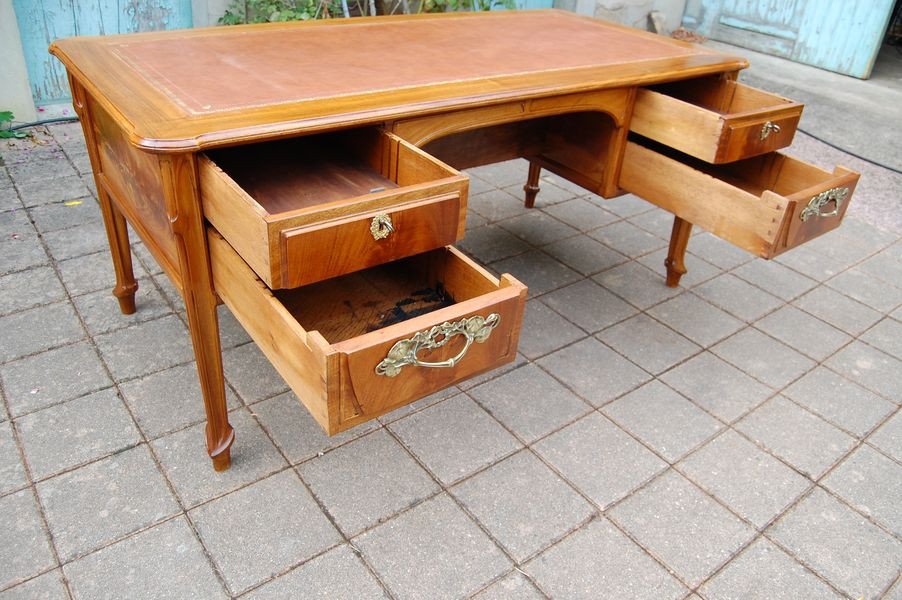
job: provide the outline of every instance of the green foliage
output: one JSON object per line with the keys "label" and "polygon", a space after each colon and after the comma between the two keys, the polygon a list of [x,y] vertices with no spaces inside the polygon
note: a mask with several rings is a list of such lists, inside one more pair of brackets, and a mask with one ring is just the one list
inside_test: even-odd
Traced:
{"label": "green foliage", "polygon": [[21,139],[27,137],[27,133],[16,131],[11,130],[12,122],[14,118],[14,114],[10,111],[0,111],[0,139],[17,138]]}
{"label": "green foliage", "polygon": [[489,11],[495,8],[504,8],[510,10],[517,9],[516,0],[422,0],[421,9],[424,12],[449,12],[466,11],[470,10],[475,11]]}
{"label": "green foliage", "polygon": [[305,20],[324,18],[337,14],[341,14],[341,7],[340,0],[233,0],[219,21],[220,24],[228,25]]}

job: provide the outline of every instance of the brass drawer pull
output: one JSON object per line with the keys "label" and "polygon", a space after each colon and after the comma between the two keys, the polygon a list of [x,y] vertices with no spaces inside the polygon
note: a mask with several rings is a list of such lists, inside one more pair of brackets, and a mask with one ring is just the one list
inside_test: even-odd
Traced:
{"label": "brass drawer pull", "polygon": [[764,140],[768,138],[771,133],[781,133],[781,126],[771,121],[767,121],[762,127],[760,134],[760,140]]}
{"label": "brass drawer pull", "polygon": [[[398,375],[402,367],[409,365],[431,368],[452,368],[461,361],[474,341],[481,343],[487,340],[495,327],[500,323],[500,314],[492,313],[487,317],[477,315],[452,323],[447,322],[437,325],[426,331],[416,333],[413,337],[396,342],[382,361],[376,367],[375,371],[379,375],[394,377]],[[446,345],[450,339],[459,335],[464,336],[466,341],[462,350],[455,356],[447,360],[438,362],[425,362],[417,358],[417,353],[423,349],[432,350]]]}
{"label": "brass drawer pull", "polygon": [[380,213],[373,218],[370,227],[370,231],[373,237],[373,239],[377,241],[388,237],[394,230],[391,218],[387,213]]}
{"label": "brass drawer pull", "polygon": [[[843,202],[849,194],[849,190],[846,186],[841,188],[837,187],[825,191],[813,197],[805,208],[800,213],[799,218],[804,222],[813,216],[820,217],[832,217],[838,215]],[[828,212],[821,212],[822,208],[831,202],[835,203],[832,211]]]}

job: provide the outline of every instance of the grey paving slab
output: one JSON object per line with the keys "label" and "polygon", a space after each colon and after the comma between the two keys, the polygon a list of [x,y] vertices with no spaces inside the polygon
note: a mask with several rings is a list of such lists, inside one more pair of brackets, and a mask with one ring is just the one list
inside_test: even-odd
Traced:
{"label": "grey paving slab", "polygon": [[902,560],[902,543],[881,530],[822,490],[816,489],[769,530],[771,537],[786,548],[814,570],[852,598],[875,597],[890,585],[897,576],[899,565]]}
{"label": "grey paving slab", "polygon": [[842,227],[835,231],[840,237],[844,238],[844,243],[850,243],[861,246],[873,252],[880,250],[890,245],[898,239],[898,234],[890,232],[870,224],[855,216],[847,215],[843,221]]}
{"label": "grey paving slab", "polygon": [[[9,273],[47,264],[50,260],[32,227],[28,224],[26,229],[23,233],[16,232],[6,233],[0,244],[0,274]],[[0,220],[10,212],[6,213],[0,213]],[[12,211],[17,213],[22,211]]]}
{"label": "grey paving slab", "polygon": [[0,423],[0,495],[6,494],[28,484],[22,459],[16,443],[11,422]]}
{"label": "grey paving slab", "polygon": [[40,483],[36,487],[60,560],[66,562],[135,531],[161,521],[178,513],[180,508],[146,446],[142,445]]}
{"label": "grey paving slab", "polygon": [[833,424],[858,437],[863,437],[888,415],[896,409],[896,405],[884,399],[824,367],[818,367],[784,390],[784,395],[807,408]]}
{"label": "grey paving slab", "polygon": [[782,300],[748,283],[729,273],[724,273],[694,288],[693,291],[712,303],[742,320],[749,322],[756,320],[779,307],[783,304]]}
{"label": "grey paving slab", "polygon": [[95,221],[81,225],[48,233],[44,233],[42,237],[50,253],[55,260],[59,261],[94,253],[104,250],[108,247],[108,241],[102,221]]}
{"label": "grey paving slab", "polygon": [[478,402],[506,427],[527,444],[590,412],[592,408],[549,375],[534,365],[527,365],[469,390],[468,394]]}
{"label": "grey paving slab", "polygon": [[897,579],[895,584],[889,589],[884,597],[887,600],[900,600],[902,597],[902,575]]}
{"label": "grey paving slab", "polygon": [[307,460],[359,437],[380,426],[377,420],[371,421],[357,426],[331,437],[326,435],[322,428],[292,392],[287,392],[254,405],[253,412],[274,441],[292,464]]}
{"label": "grey paving slab", "polygon": [[387,425],[417,457],[447,486],[515,451],[521,447],[520,443],[470,398],[461,394]]}
{"label": "grey paving slab", "polygon": [[754,530],[734,516],[682,476],[671,470],[608,512],[610,518],[619,524],[641,544],[671,568],[685,581],[694,587],[715,571],[754,536]]}
{"label": "grey paving slab", "polygon": [[[543,209],[549,206],[569,200],[575,196],[584,194],[585,190],[574,190],[562,186],[554,185],[546,185],[540,181],[540,191],[535,201],[535,208]],[[515,184],[504,186],[504,190],[518,198],[522,201],[524,197],[523,187],[525,182],[525,176],[522,181],[518,180]]]}
{"label": "grey paving slab", "polygon": [[854,336],[859,334],[878,321],[882,317],[881,313],[857,301],[826,286],[819,286],[794,301],[794,305],[809,313]]}
{"label": "grey paving slab", "polygon": [[[59,273],[66,288],[71,295],[75,296],[99,290],[112,290],[116,281],[112,262],[109,252],[104,251],[58,262]],[[146,274],[141,264],[133,261],[133,272],[136,279],[144,278]]]}
{"label": "grey paving slab", "polygon": [[659,564],[605,519],[600,518],[583,528],[532,561],[526,566],[526,570],[551,597],[574,599],[595,599],[601,597],[618,597],[636,599],[660,600],[682,598],[688,590]]}
{"label": "grey paving slab", "polygon": [[[689,289],[713,278],[723,272],[720,268],[688,252],[684,258],[684,265],[688,271],[680,278],[680,288]],[[668,248],[663,248],[639,258],[636,260],[661,277],[666,277],[665,261],[668,253]]]}
{"label": "grey paving slab", "polygon": [[59,203],[45,204],[29,209],[28,212],[38,231],[44,234],[85,224],[98,222],[102,219],[99,207],[95,200],[89,196],[82,198]]}
{"label": "grey paving slab", "polygon": [[352,540],[398,600],[426,598],[435,599],[458,598],[479,590],[487,583],[508,570],[512,564],[501,551],[465,514],[445,493],[436,497]]}
{"label": "grey paving slab", "polygon": [[287,470],[194,509],[189,514],[205,547],[220,570],[231,592],[239,594],[283,571],[322,552],[341,541],[340,536],[293,471]]}
{"label": "grey paving slab", "polygon": [[[193,362],[120,384],[120,389],[140,428],[150,440],[165,434],[205,420],[204,405],[195,364]],[[230,410],[240,406],[240,402],[226,385],[227,406]]]}
{"label": "grey paving slab", "polygon": [[898,288],[902,283],[902,252],[898,249],[901,247],[897,244],[870,257],[859,264],[857,268],[877,279],[885,282]]}
{"label": "grey paving slab", "polygon": [[888,455],[902,462],[902,414],[898,411],[889,419],[875,432],[868,439],[869,443],[876,447]]}
{"label": "grey paving slab", "polygon": [[581,197],[568,200],[543,209],[544,212],[581,231],[588,231],[607,224],[619,219],[619,217],[606,210],[598,204]]}
{"label": "grey paving slab", "polygon": [[733,431],[728,430],[679,463],[679,470],[698,485],[724,502],[738,514],[753,523],[755,527],[762,528],[804,493],[812,485],[809,481]]}
{"label": "grey paving slab", "polygon": [[775,388],[782,388],[815,366],[815,362],[792,348],[752,328],[747,328],[710,348],[712,352],[760,381]]}
{"label": "grey paving slab", "polygon": [[761,260],[753,260],[740,266],[733,270],[733,274],[754,285],[786,301],[790,301],[802,295],[818,285],[818,282],[775,261]]}
{"label": "grey paving slab", "polygon": [[545,253],[538,250],[531,251],[496,262],[491,265],[498,273],[509,273],[529,287],[529,297],[534,297],[545,293],[581,279],[581,275]]}
{"label": "grey paving slab", "polygon": [[14,417],[59,403],[111,386],[112,382],[93,348],[85,341],[17,360],[0,367],[0,375],[2,379],[10,413]]}
{"label": "grey paving slab", "polygon": [[712,414],[726,422],[732,422],[765,400],[773,394],[773,390],[745,374],[707,350],[660,376],[661,380]]}
{"label": "grey paving slab", "polygon": [[899,509],[902,504],[902,466],[891,459],[863,444],[823,480],[822,485],[844,499],[847,503],[885,527],[897,536],[902,536],[902,513]]}
{"label": "grey paving slab", "polygon": [[610,248],[629,257],[634,258],[650,253],[667,245],[666,241],[634,225],[628,221],[618,221],[591,231],[589,235]]}
{"label": "grey paving slab", "polygon": [[347,537],[352,537],[363,530],[386,520],[398,512],[440,491],[439,487],[428,474],[386,430],[380,429],[303,464],[299,469],[301,476]]}
{"label": "grey paving slab", "polygon": [[[809,277],[822,281],[840,273],[864,258],[871,252],[867,249],[857,245],[848,243],[842,243],[831,245],[824,244],[829,238],[823,237],[807,244],[796,248],[779,256],[775,260]],[[843,240],[838,236],[831,239],[838,240]]]}
{"label": "grey paving slab", "polygon": [[705,260],[725,270],[733,269],[755,259],[753,255],[707,232],[703,231],[691,238],[688,247],[690,251]]}
{"label": "grey paving slab", "polygon": [[217,315],[219,323],[220,339],[220,344],[223,350],[225,350],[251,341],[250,337],[228,308],[224,305],[220,305],[217,310]]}
{"label": "grey paving slab", "polygon": [[520,353],[530,359],[535,359],[568,345],[575,341],[585,337],[586,333],[565,318],[538,300],[527,301],[522,324],[518,349]]}
{"label": "grey paving slab", "polygon": [[206,452],[204,430],[205,422],[152,441],[151,445],[167,477],[185,506],[190,507],[243,486],[284,468],[287,464],[268,438],[246,410],[242,409],[229,413],[229,420],[236,433],[236,438],[231,449],[231,468],[219,474],[213,471],[212,464]]}
{"label": "grey paving slab", "polygon": [[587,520],[595,513],[595,509],[530,452],[525,450],[456,485],[451,491],[518,563],[537,553],[561,538]]}
{"label": "grey paving slab", "polygon": [[204,600],[227,597],[201,546],[184,517],[178,517],[100,550],[65,566],[64,571],[75,599],[117,600],[133,596],[138,589],[143,599],[154,600],[176,598]]}
{"label": "grey paving slab", "polygon": [[644,314],[640,314],[609,328],[597,335],[599,339],[647,371],[658,374],[682,362],[701,351],[700,347],[657,321]]}
{"label": "grey paving slab", "polygon": [[593,413],[537,443],[533,448],[562,475],[602,509],[621,499],[667,467],[667,464],[599,413]]}
{"label": "grey paving slab", "polygon": [[856,267],[844,272],[827,282],[828,286],[880,312],[886,312],[891,310],[902,303],[902,289],[875,278]]}
{"label": "grey paving slab", "polygon": [[16,425],[28,464],[36,481],[67,469],[125,449],[140,442],[140,435],[123,403],[114,389],[110,388],[35,412],[18,419]]}
{"label": "grey paving slab", "polygon": [[342,545],[315,558],[286,574],[254,590],[245,596],[249,600],[288,600],[294,598],[314,600],[380,600],[388,597],[373,575],[369,572],[361,561],[347,545]]}
{"label": "grey paving slab", "polygon": [[505,187],[518,184],[521,186],[525,183],[528,170],[528,162],[524,159],[516,159],[508,161],[486,165],[468,169],[468,173],[484,180],[492,184],[497,187]]}
{"label": "grey paving slab", "polygon": [[102,290],[75,297],[73,301],[88,330],[91,335],[97,335],[126,327],[138,323],[156,319],[173,311],[171,307],[150,279],[143,279],[138,281],[138,289],[136,295],[136,312],[130,315],[121,314],[118,299],[107,289]]}
{"label": "grey paving slab", "polygon": [[41,521],[35,499],[30,489],[26,489],[0,498],[0,526],[5,535],[0,536],[0,589],[11,587],[55,566],[56,562]]}
{"label": "grey paving slab", "polygon": [[794,307],[787,305],[771,313],[756,323],[755,327],[797,350],[818,361],[822,361],[853,339],[834,327]]}
{"label": "grey paving slab", "polygon": [[284,392],[290,389],[256,344],[252,343],[233,348],[223,352],[223,369],[226,378],[246,404],[252,403]]}
{"label": "grey paving slab", "polygon": [[699,297],[691,293],[684,293],[653,307],[648,310],[649,314],[703,347],[709,346],[725,338],[745,326],[744,323]]}
{"label": "grey paving slab", "polygon": [[902,357],[902,323],[892,318],[885,318],[858,338],[864,342],[879,349],[888,354],[897,358]]}
{"label": "grey paving slab", "polygon": [[154,275],[158,275],[164,273],[163,269],[159,265],[156,260],[144,244],[137,241],[130,235],[132,255],[133,259],[141,263],[147,273]]}
{"label": "grey paving slab", "polygon": [[531,249],[531,246],[506,230],[496,225],[489,225],[473,230],[468,230],[463,240],[458,243],[458,247],[482,262],[489,263],[523,253]]}
{"label": "grey paving slab", "polygon": [[505,191],[493,188],[483,193],[471,195],[468,199],[468,209],[476,212],[484,217],[491,223],[511,217],[523,214],[529,210],[524,207],[522,198],[518,198]]}
{"label": "grey paving slab", "polygon": [[540,359],[538,364],[595,407],[601,406],[636,388],[650,380],[652,376],[595,339],[586,338]]}
{"label": "grey paving slab", "polygon": [[665,285],[663,274],[655,272],[636,262],[629,262],[609,269],[593,277],[595,281],[608,290],[637,307],[643,310],[674,296],[682,292],[679,288],[670,288]]}
{"label": "grey paving slab", "polygon": [[611,419],[650,447],[669,462],[673,463],[711,437],[724,426],[721,423],[675,392],[658,381],[651,381],[636,390],[605,406],[601,410]]}
{"label": "grey paving slab", "polygon": [[41,180],[52,179],[59,177],[72,177],[77,175],[66,157],[54,143],[38,156],[25,153],[20,156],[13,157],[6,153],[4,162],[9,170],[10,175],[17,185],[40,182]]}
{"label": "grey paving slab", "polygon": [[530,211],[525,214],[510,218],[500,222],[500,226],[509,232],[529,243],[536,246],[543,246],[560,240],[578,235],[578,230],[540,211]]}
{"label": "grey paving slab", "polygon": [[[462,391],[458,386],[452,386],[436,392],[411,403],[401,406],[377,418],[379,423],[386,424],[399,419],[458,394]],[[467,379],[467,383],[474,383],[468,387],[474,387],[480,383],[490,380],[499,375],[503,372],[507,372],[507,368],[518,362],[516,360],[503,367],[483,374],[484,380],[477,383]],[[364,427],[365,423],[352,428],[356,429]],[[525,359],[523,359],[521,364],[525,364]]]}
{"label": "grey paving slab", "polygon": [[633,194],[625,194],[609,200],[605,199],[599,199],[601,207],[623,218],[631,217],[651,210],[653,207],[646,201]]}
{"label": "grey paving slab", "polygon": [[85,334],[70,303],[61,302],[16,313],[0,318],[0,331],[4,331],[4,342],[0,347],[0,362],[4,362],[82,339]]}
{"label": "grey paving slab", "polygon": [[545,246],[543,250],[555,258],[583,275],[591,275],[625,262],[630,259],[585,235],[574,236]]}
{"label": "grey paving slab", "polygon": [[[466,232],[469,232],[480,227],[482,227],[488,224],[488,220],[481,215],[473,211],[467,211],[465,228]],[[476,192],[473,188],[473,180],[471,180],[470,192],[475,194]],[[478,178],[474,180],[476,181],[482,182]],[[483,192],[488,190],[479,190]]]}
{"label": "grey paving slab", "polygon": [[595,333],[602,329],[632,316],[638,312],[635,308],[589,279],[585,279],[571,285],[561,288],[542,297],[541,301],[552,308],[588,333]]}
{"label": "grey paving slab", "polygon": [[839,599],[843,597],[777,546],[765,538],[759,538],[730,563],[718,574],[700,588],[700,592],[710,600],[723,600],[739,598],[750,600],[795,600],[803,598]]}
{"label": "grey paving slab", "polygon": [[131,327],[96,336],[95,341],[103,359],[117,380],[123,380],[148,374],[193,360],[193,351],[187,327],[176,315],[169,315],[155,320],[139,323]]}
{"label": "grey paving slab", "polygon": [[59,279],[50,267],[42,266],[36,268],[7,275],[0,277],[0,315],[6,314],[65,299],[65,292]]}
{"label": "grey paving slab", "polygon": [[63,582],[61,571],[56,570],[44,574],[0,593],[0,600],[68,600],[69,595]]}
{"label": "grey paving slab", "polygon": [[[526,358],[522,353],[518,352],[513,361],[493,370],[463,381],[458,384],[457,389],[465,391],[510,371],[520,368],[528,362]],[[396,410],[392,413],[404,412],[404,406]],[[522,327],[521,332],[520,344],[522,345],[523,337],[522,338]],[[448,397],[455,394],[451,393]]]}
{"label": "grey paving slab", "polygon": [[528,578],[519,572],[513,571],[512,573],[492,584],[471,598],[474,600],[542,600],[546,597],[538,591]]}
{"label": "grey paving slab", "polygon": [[628,219],[629,222],[666,241],[669,241],[671,235],[674,217],[671,213],[659,208],[652,208],[652,210],[633,216]]}
{"label": "grey paving slab", "polygon": [[824,364],[834,370],[855,382],[875,392],[888,399],[898,403],[902,400],[902,361],[862,342],[855,341],[827,360]]}
{"label": "grey paving slab", "polygon": [[21,200],[28,207],[79,199],[87,197],[91,195],[83,180],[80,176],[73,174],[51,178],[37,178],[19,183],[18,188]]}
{"label": "grey paving slab", "polygon": [[777,396],[758,408],[736,424],[736,428],[813,479],[817,479],[851,449],[855,442],[853,438],[816,416],[782,397]]}

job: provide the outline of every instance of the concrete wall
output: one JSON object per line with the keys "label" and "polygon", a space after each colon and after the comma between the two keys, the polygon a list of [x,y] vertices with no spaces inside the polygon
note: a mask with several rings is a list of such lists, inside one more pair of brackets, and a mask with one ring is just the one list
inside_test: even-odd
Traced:
{"label": "concrete wall", "polygon": [[648,14],[652,11],[659,11],[665,15],[667,31],[672,31],[680,26],[685,6],[687,0],[555,0],[555,7],[606,20],[620,23],[641,29],[648,29]]}
{"label": "concrete wall", "polygon": [[36,112],[32,97],[15,13],[12,4],[12,0],[0,0],[0,66],[0,111],[11,110],[14,114],[17,121],[36,121]]}

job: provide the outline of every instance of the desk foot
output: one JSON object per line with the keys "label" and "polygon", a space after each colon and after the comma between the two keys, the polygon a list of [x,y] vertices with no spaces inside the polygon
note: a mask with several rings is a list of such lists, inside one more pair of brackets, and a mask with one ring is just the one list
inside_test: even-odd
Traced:
{"label": "desk foot", "polygon": [[131,253],[129,242],[127,225],[125,219],[114,204],[108,194],[102,187],[98,187],[98,198],[103,216],[116,278],[116,285],[113,290],[113,294],[118,298],[121,312],[126,315],[135,313],[136,309],[135,300],[138,285],[134,278]]}
{"label": "desk foot", "polygon": [[226,424],[228,430],[222,440],[218,442],[211,438],[211,429],[208,423],[206,430],[208,453],[212,461],[214,470],[220,472],[228,470],[231,465],[231,460],[230,449],[235,437],[234,431],[230,425]]}
{"label": "desk foot", "polygon": [[138,287],[137,281],[132,283],[133,284],[122,286],[117,285],[113,290],[113,294],[118,300],[121,313],[125,315],[130,315],[136,313],[136,303],[135,298]]}
{"label": "desk foot", "polygon": [[687,271],[684,262],[685,254],[691,233],[692,223],[675,216],[673,226],[667,258],[665,260],[665,265],[667,273],[666,278],[666,285],[673,288],[678,286],[681,278]]}
{"label": "desk foot", "polygon": [[524,202],[524,206],[527,208],[534,208],[535,199],[540,189],[538,184],[540,176],[541,168],[540,166],[530,161],[527,181],[523,188],[525,193]]}

